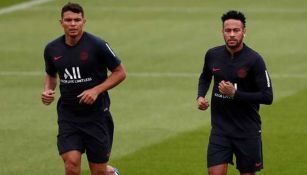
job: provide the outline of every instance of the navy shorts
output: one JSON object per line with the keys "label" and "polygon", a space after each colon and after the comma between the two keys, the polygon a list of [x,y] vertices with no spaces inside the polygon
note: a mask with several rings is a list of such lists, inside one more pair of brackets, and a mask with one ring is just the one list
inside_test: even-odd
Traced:
{"label": "navy shorts", "polygon": [[211,134],[209,140],[207,156],[207,166],[209,167],[217,165],[222,164],[228,163],[233,164],[233,155],[235,155],[237,168],[241,173],[244,173],[260,171],[263,167],[262,143],[261,137],[249,138],[233,138],[219,135]]}
{"label": "navy shorts", "polygon": [[108,162],[110,156],[112,145],[113,139],[113,135],[114,127],[112,117],[109,111],[105,111],[107,112],[103,112],[103,116],[97,117],[101,119],[92,121],[84,122],[80,122],[60,121],[58,122],[59,128],[57,139],[57,144],[60,155],[66,152],[73,150],[77,150],[82,153],[86,153],[89,162],[96,163],[104,163]]}

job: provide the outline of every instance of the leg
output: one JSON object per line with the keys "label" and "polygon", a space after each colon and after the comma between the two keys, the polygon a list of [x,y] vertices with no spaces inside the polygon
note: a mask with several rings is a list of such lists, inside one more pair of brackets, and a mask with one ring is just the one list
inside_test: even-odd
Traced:
{"label": "leg", "polygon": [[116,175],[115,171],[114,171],[113,167],[106,165],[109,160],[111,152],[113,137],[113,122],[111,116],[109,112],[104,112],[103,116],[101,116],[101,120],[89,123],[86,125],[87,129],[87,133],[84,137],[84,141],[86,146],[86,153],[89,164],[91,175]]}
{"label": "leg", "polygon": [[91,175],[116,175],[113,167],[108,165],[106,164],[108,163],[93,163],[89,162],[90,172],[91,170]]}
{"label": "leg", "polygon": [[61,156],[64,162],[65,170],[65,175],[80,175],[81,171],[81,154],[80,152],[76,150],[71,150],[73,151],[69,151],[62,154]]}
{"label": "leg", "polygon": [[233,149],[231,145],[231,141],[226,137],[224,136],[211,134],[210,136],[207,153],[207,160],[208,174],[211,175],[225,175],[227,174],[228,164],[233,164]]}
{"label": "leg", "polygon": [[81,156],[84,151],[84,147],[83,144],[82,139],[78,131],[78,129],[74,123],[66,122],[59,122],[59,133],[57,139],[57,144],[59,152],[64,162],[65,172],[66,175],[80,175],[81,171]]}
{"label": "leg", "polygon": [[226,175],[227,173],[228,164],[222,164],[218,165],[212,166],[208,168],[208,174],[211,175]]}
{"label": "leg", "polygon": [[255,175],[257,171],[260,171],[263,167],[262,147],[261,138],[250,138],[246,139],[234,139],[233,142],[236,148],[235,155],[236,155],[237,165],[237,169],[240,171],[240,175]]}

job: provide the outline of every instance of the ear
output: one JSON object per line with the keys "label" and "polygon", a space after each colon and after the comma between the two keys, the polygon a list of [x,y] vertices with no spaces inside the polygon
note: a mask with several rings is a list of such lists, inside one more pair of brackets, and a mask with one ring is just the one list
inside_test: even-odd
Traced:
{"label": "ear", "polygon": [[246,35],[246,28],[244,28],[243,33],[244,38]]}
{"label": "ear", "polygon": [[63,20],[61,19],[60,18],[59,22],[62,27],[63,24]]}

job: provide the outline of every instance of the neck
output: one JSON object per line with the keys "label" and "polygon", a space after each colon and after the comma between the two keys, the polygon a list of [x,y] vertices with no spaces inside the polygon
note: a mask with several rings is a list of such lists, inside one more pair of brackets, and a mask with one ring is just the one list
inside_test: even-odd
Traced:
{"label": "neck", "polygon": [[65,35],[65,43],[70,46],[73,46],[77,44],[80,40],[83,34],[83,31],[80,35],[74,36],[73,37],[68,35]]}
{"label": "neck", "polygon": [[243,49],[243,45],[244,47],[243,43],[241,44],[237,47],[233,48],[229,47],[226,45],[227,50],[229,51],[232,56],[237,52],[238,52]]}

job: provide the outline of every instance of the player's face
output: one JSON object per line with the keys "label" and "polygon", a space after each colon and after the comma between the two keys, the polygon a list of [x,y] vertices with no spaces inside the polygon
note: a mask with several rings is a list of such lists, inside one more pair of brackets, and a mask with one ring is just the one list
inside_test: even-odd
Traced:
{"label": "player's face", "polygon": [[233,49],[239,48],[243,46],[243,40],[245,33],[245,29],[241,21],[240,20],[230,19],[225,21],[224,20],[223,28],[222,33],[223,31],[223,36],[226,44],[228,48]]}
{"label": "player's face", "polygon": [[71,37],[76,37],[81,36],[83,31],[83,27],[85,23],[85,19],[83,18],[81,13],[75,13],[71,11],[66,11],[68,12],[64,12],[63,15],[62,20],[61,18],[60,22],[64,30],[65,34]]}

